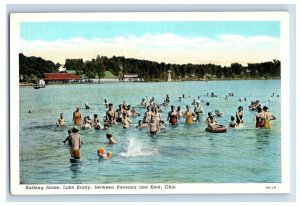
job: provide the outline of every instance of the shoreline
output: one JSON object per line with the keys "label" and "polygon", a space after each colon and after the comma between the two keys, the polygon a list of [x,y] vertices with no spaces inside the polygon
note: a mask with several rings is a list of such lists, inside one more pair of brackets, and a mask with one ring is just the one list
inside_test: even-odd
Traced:
{"label": "shoreline", "polygon": [[[224,81],[247,80],[281,80],[281,78],[263,78],[265,79],[257,78],[227,78],[219,79],[215,78],[217,79],[193,79],[175,80],[170,81],[173,82],[177,82],[196,81],[203,82],[214,81]],[[166,82],[167,84],[167,81],[157,80],[151,80],[153,81],[149,81],[131,82],[118,81],[112,82],[103,82],[91,83],[87,82],[83,83],[57,83],[45,84],[48,85],[73,85],[84,84],[98,84],[121,83],[162,83]],[[36,85],[37,84],[29,83],[19,83],[19,86],[22,87],[27,87]]]}

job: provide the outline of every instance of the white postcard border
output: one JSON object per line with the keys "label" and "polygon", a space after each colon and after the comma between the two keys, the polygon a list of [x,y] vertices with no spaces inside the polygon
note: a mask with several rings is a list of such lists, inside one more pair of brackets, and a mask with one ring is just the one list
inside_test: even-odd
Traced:
{"label": "white postcard border", "polygon": [[[290,125],[290,90],[289,43],[289,16],[288,12],[108,12],[106,13],[16,13],[10,15],[10,116],[10,182],[11,194],[16,195],[63,194],[230,194],[251,193],[255,194],[262,193],[290,193]],[[34,185],[20,184],[19,161],[19,127],[14,126],[19,124],[19,60],[18,60],[20,40],[20,23],[28,21],[38,21],[42,22],[53,21],[154,21],[201,21],[205,20],[216,21],[227,21],[232,20],[241,21],[260,20],[264,21],[271,20],[275,20],[281,22],[281,78],[281,96],[282,100],[281,111],[281,153],[282,183],[269,184],[269,183],[247,183],[239,184],[223,183],[213,184],[200,184],[196,183],[190,184],[115,184],[75,184],[68,185],[64,184],[52,185]],[[114,189],[95,189],[103,186],[114,186]],[[128,189],[127,186],[138,188],[136,189]],[[123,188],[125,189],[117,189],[118,185]],[[154,189],[150,189],[152,185]],[[89,187],[93,189],[89,190]],[[141,188],[148,187],[145,189]]]}

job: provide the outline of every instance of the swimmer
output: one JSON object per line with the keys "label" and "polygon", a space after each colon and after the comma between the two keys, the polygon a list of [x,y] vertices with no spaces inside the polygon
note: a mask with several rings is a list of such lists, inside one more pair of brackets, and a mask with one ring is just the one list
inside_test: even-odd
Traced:
{"label": "swimmer", "polygon": [[155,117],[151,117],[151,120],[148,125],[149,127],[149,133],[154,135],[155,134],[159,133],[160,129],[159,123],[156,121]]}
{"label": "swimmer", "polygon": [[236,113],[236,121],[238,125],[242,124],[243,122],[243,108],[244,107],[240,106],[239,105],[238,110]]}
{"label": "swimmer", "polygon": [[106,108],[108,108],[108,104],[107,99],[104,99],[104,103],[102,104],[104,104]]}
{"label": "swimmer", "polygon": [[98,115],[96,114],[94,114],[94,118],[92,122],[92,127],[93,125],[96,130],[101,130],[102,127],[101,126],[100,122],[98,118]]}
{"label": "swimmer", "polygon": [[116,122],[122,122],[123,114],[124,113],[126,112],[121,103],[119,106],[119,108],[120,109],[116,110],[116,114],[117,118],[116,117]]}
{"label": "swimmer", "polygon": [[150,106],[147,106],[147,110],[144,115],[143,119],[143,123],[149,123],[151,120],[152,113],[150,109]]}
{"label": "swimmer", "polygon": [[178,114],[175,110],[175,106],[173,105],[171,106],[171,110],[168,114],[167,122],[168,120],[170,124],[173,125],[177,125],[178,123],[178,118],[179,118]]}
{"label": "swimmer", "polygon": [[200,102],[198,101],[195,103],[196,105],[194,109],[194,113],[195,113],[197,117],[197,121],[200,121],[201,117],[200,119],[201,116],[204,112],[203,108],[200,106]]}
{"label": "swimmer", "polygon": [[167,103],[170,103],[170,99],[168,93],[166,96],[166,99],[165,99]]}
{"label": "swimmer", "polygon": [[102,147],[98,149],[97,152],[98,156],[102,159],[111,159],[112,157],[112,152],[110,151],[108,152],[106,158],[104,155],[105,151],[106,150]]}
{"label": "swimmer", "polygon": [[[210,117],[211,117],[215,118],[214,117],[212,114],[212,112],[208,112],[208,117],[207,117],[205,122],[207,125],[210,121]],[[216,120],[214,120],[214,121],[215,121]]]}
{"label": "swimmer", "polygon": [[91,118],[92,117],[88,116],[84,118],[84,126],[83,124],[82,129],[90,129],[92,127],[91,124]]}
{"label": "swimmer", "polygon": [[239,126],[238,125],[235,120],[234,116],[231,116],[231,121],[229,125],[229,127],[235,128]]}
{"label": "swimmer", "polygon": [[132,106],[128,105],[128,109],[126,111],[127,117],[131,117],[132,116],[132,112],[130,107]]}
{"label": "swimmer", "polygon": [[165,101],[161,104],[166,107],[168,106],[168,104],[167,100],[163,100]]}
{"label": "swimmer", "polygon": [[178,106],[177,108],[178,118],[179,120],[179,118],[184,116],[184,112],[182,111],[181,106]]}
{"label": "swimmer", "polygon": [[80,155],[80,151],[81,145],[84,143],[82,143],[80,134],[78,134],[79,130],[77,126],[74,126],[72,130],[72,133],[70,135],[71,144],[70,145],[70,151],[71,157],[73,157],[75,159],[80,159],[81,153]]}
{"label": "swimmer", "polygon": [[222,117],[223,116],[223,112],[219,112],[219,110],[215,110],[215,115],[218,117]]}
{"label": "swimmer", "polygon": [[32,113],[31,109],[29,109],[28,113]]}
{"label": "swimmer", "polygon": [[146,107],[147,105],[147,103],[145,99],[143,98],[142,97],[142,102],[140,103],[142,107]]}
{"label": "swimmer", "polygon": [[216,122],[217,121],[215,121],[213,116],[210,116],[208,119],[208,128],[214,129],[219,126],[217,124]]}
{"label": "swimmer", "polygon": [[276,119],[272,114],[271,112],[270,114],[268,107],[266,106],[263,107],[264,117],[264,128],[266,129],[270,129],[271,127],[271,120],[275,120]]}
{"label": "swimmer", "polygon": [[97,153],[100,158],[104,158],[105,149],[102,147],[100,147],[97,151]]}
{"label": "swimmer", "polygon": [[73,113],[73,124],[77,126],[81,126],[81,122],[82,120],[81,115],[80,108],[81,107],[77,106],[75,111]]}
{"label": "swimmer", "polygon": [[109,144],[116,144],[117,143],[113,138],[113,137],[111,133],[107,133],[106,136],[107,140],[108,138]]}
{"label": "swimmer", "polygon": [[134,106],[131,111],[131,113],[133,117],[140,116],[140,113],[136,111],[136,109]]}
{"label": "swimmer", "polygon": [[260,128],[264,127],[264,122],[265,124],[264,117],[264,112],[263,112],[261,107],[257,107],[257,113],[254,117],[254,119],[256,122],[256,128]]}
{"label": "swimmer", "polygon": [[63,113],[60,113],[60,119],[59,117],[57,124],[56,122],[57,127],[63,127],[65,125],[65,121]]}
{"label": "swimmer", "polygon": [[63,141],[64,145],[67,141],[69,146],[71,145],[71,139],[72,129],[68,129],[68,134],[67,138]]}
{"label": "swimmer", "polygon": [[123,117],[122,121],[123,125],[123,128],[126,129],[130,127],[130,124],[132,124],[131,120],[129,119],[127,114],[125,113],[123,113]]}
{"label": "swimmer", "polygon": [[188,110],[184,113],[184,116],[186,119],[185,123],[188,124],[192,124],[193,122],[193,118],[197,116],[194,112],[190,110],[190,106],[188,105],[186,105],[186,109]]}
{"label": "swimmer", "polygon": [[116,122],[116,115],[115,111],[113,107],[113,104],[110,103],[109,106],[109,108],[106,113],[105,122],[109,123],[110,124],[115,124]]}
{"label": "swimmer", "polygon": [[90,109],[92,107],[89,106],[87,102],[85,102],[85,107],[86,109]]}
{"label": "swimmer", "polygon": [[104,124],[104,126],[102,130],[110,130],[110,128],[109,124],[105,123],[107,124]]}
{"label": "swimmer", "polygon": [[141,121],[140,119],[138,122],[138,125],[135,127],[137,128],[141,129],[139,128],[144,128],[148,126],[147,124],[143,123],[142,119]]}

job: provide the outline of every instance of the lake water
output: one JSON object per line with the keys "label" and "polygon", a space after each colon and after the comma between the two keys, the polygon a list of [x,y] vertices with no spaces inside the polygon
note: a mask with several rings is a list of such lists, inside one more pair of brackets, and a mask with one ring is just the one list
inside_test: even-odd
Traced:
{"label": "lake water", "polygon": [[[280,94],[280,80],[237,80],[235,81],[201,81],[158,83],[124,83],[102,84],[58,85],[48,85],[43,89],[36,90],[31,87],[20,87],[20,184],[27,184],[100,183],[261,183],[281,183],[281,99],[277,97],[271,97],[272,93]],[[80,132],[84,144],[81,149],[81,165],[70,165],[69,148],[61,143],[67,136],[67,129],[72,126],[72,114],[77,105],[81,106],[82,117],[96,113],[102,118],[105,114],[106,109],[103,104],[105,98],[114,104],[114,108],[124,100],[133,106],[137,106],[138,113],[144,113],[145,109],[138,106],[144,96],[154,97],[158,103],[162,103],[167,93],[170,97],[171,103],[176,106],[181,105],[185,110],[185,105],[191,105],[192,101],[199,96],[204,102],[210,102],[209,106],[203,105],[205,111],[204,120],[207,116],[207,112],[213,112],[217,109],[224,113],[223,117],[217,118],[218,123],[228,125],[230,120],[230,116],[235,115],[238,106],[244,106],[244,127],[236,129],[228,129],[227,133],[218,134],[205,132],[205,123],[197,122],[191,125],[184,124],[184,118],[177,127],[167,125],[158,135],[152,137],[147,134],[147,129],[138,129],[134,127],[124,130],[121,124],[113,125],[110,131],[118,143],[114,145],[109,145],[105,136],[107,131],[85,130]],[[267,105],[277,119],[272,121],[272,129],[256,129],[253,119],[255,111],[248,111],[247,107],[251,101],[259,99],[262,105]],[[109,160],[99,160],[96,150],[101,146],[105,147],[106,151],[112,151],[114,157]],[[56,128],[55,124],[61,112],[65,114],[67,128]],[[161,107],[163,120],[166,120],[170,107]],[[224,96],[230,92],[234,92],[234,96],[225,101]],[[134,125],[143,117],[131,118]],[[183,94],[187,96],[180,103],[177,98]],[[86,101],[92,108],[88,110],[83,108]],[[205,95],[212,92],[219,97],[210,97]],[[246,97],[247,101],[238,101],[239,97]],[[32,113],[27,112],[31,109]]]}

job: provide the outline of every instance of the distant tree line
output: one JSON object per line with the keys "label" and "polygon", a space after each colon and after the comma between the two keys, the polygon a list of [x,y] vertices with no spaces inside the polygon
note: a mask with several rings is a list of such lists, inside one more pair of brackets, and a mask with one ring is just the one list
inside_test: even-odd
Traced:
{"label": "distant tree line", "polygon": [[46,73],[58,72],[58,68],[60,67],[60,64],[56,64],[51,61],[47,60],[49,61],[43,59],[39,57],[33,57],[35,56],[28,57],[20,53],[19,56],[19,78],[20,82],[29,82],[36,83],[39,79],[43,78],[43,74]]}
{"label": "distant tree line", "polygon": [[[104,75],[104,71],[110,71],[117,76],[121,76],[124,74],[137,74],[146,81],[166,81],[169,69],[171,71],[172,79],[178,80],[205,79],[227,79],[240,78],[247,79],[251,78],[255,79],[266,78],[280,78],[280,74],[281,64],[279,60],[274,59],[274,60],[261,63],[249,63],[246,67],[238,63],[233,63],[229,66],[223,66],[212,64],[172,64],[153,62],[155,61],[141,60],[132,58],[118,57],[114,56],[111,58],[99,55],[91,60],[83,61],[83,59],[66,59],[64,66],[66,70],[74,70],[76,74],[84,78],[102,78]],[[30,76],[33,75],[42,79],[43,73],[50,72],[57,72],[60,64],[55,64],[51,61],[47,61],[37,57],[27,57],[20,53],[20,75]]]}

